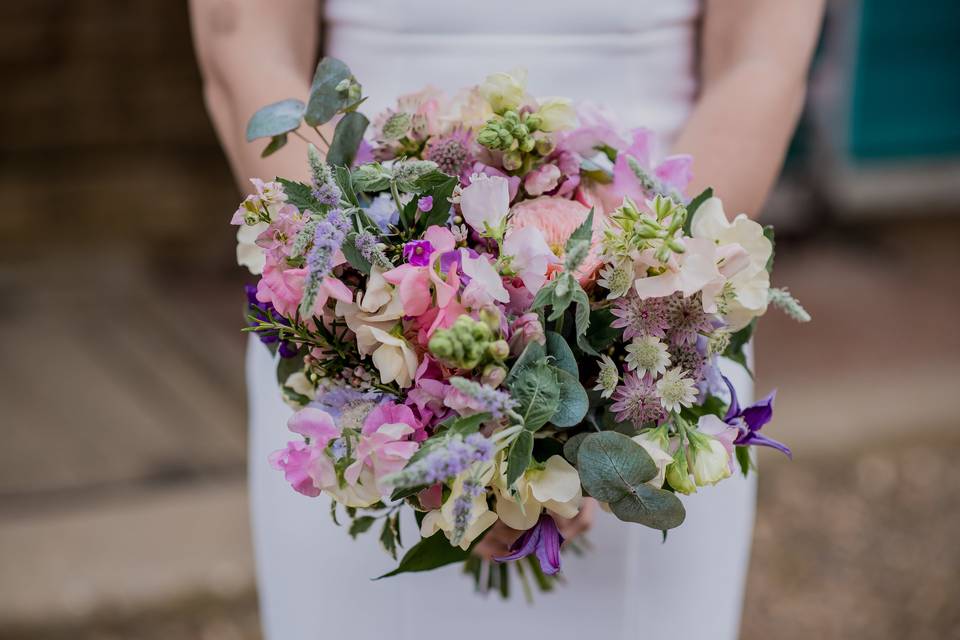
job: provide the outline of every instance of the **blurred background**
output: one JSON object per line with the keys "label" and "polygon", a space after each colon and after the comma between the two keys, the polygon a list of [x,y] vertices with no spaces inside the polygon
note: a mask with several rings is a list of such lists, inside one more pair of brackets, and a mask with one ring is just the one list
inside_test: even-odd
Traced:
{"label": "blurred background", "polygon": [[[258,637],[244,478],[246,435],[243,399],[242,272],[233,265],[234,235],[227,222],[239,199],[203,108],[184,3],[153,0],[36,0],[5,4],[0,28],[4,97],[0,104],[0,192],[4,204],[0,227],[0,638],[98,640],[120,638],[253,639]],[[780,386],[774,436],[793,445],[795,461],[761,455],[760,500],[742,638],[960,638],[960,428],[960,342],[957,273],[960,263],[960,4],[947,0],[907,3],[896,0],[832,1],[812,80],[809,102],[782,180],[763,217],[778,226],[777,285],[787,285],[815,316],[812,325],[796,325],[779,313],[768,314],[757,337],[758,393]]]}

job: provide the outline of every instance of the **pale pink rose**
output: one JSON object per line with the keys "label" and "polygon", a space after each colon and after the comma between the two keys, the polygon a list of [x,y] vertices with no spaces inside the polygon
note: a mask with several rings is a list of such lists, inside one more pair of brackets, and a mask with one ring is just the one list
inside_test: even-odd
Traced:
{"label": "pale pink rose", "polygon": [[[566,243],[570,236],[586,219],[591,210],[578,201],[546,196],[542,196],[515,205],[512,210],[511,224],[514,230],[530,227],[534,227],[540,230],[548,246],[556,256],[563,259]],[[600,254],[605,219],[601,211],[595,210],[593,221],[593,234],[590,251],[575,275],[582,284],[586,284],[594,278],[597,271],[603,264]]]}

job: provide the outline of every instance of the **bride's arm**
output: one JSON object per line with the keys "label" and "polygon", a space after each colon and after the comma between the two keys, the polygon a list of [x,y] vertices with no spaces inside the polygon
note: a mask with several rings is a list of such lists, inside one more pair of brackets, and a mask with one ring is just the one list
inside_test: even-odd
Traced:
{"label": "bride's arm", "polygon": [[249,190],[249,177],[271,179],[275,176],[303,176],[306,172],[306,143],[295,136],[289,136],[287,146],[265,159],[259,156],[267,141],[262,139],[248,145],[245,138],[246,123],[259,107],[287,98],[306,100],[318,47],[320,17],[318,0],[284,0],[280,2],[264,2],[260,0],[190,0],[189,5],[195,48],[202,76],[205,102],[216,131],[241,190]]}
{"label": "bride's arm", "polygon": [[694,195],[707,186],[713,186],[722,197],[729,213],[745,212],[752,216],[758,214],[778,174],[803,104],[808,67],[820,28],[824,0],[708,0],[702,29],[700,61],[701,93],[694,111],[674,146],[675,152],[694,154],[694,182],[688,191]]}

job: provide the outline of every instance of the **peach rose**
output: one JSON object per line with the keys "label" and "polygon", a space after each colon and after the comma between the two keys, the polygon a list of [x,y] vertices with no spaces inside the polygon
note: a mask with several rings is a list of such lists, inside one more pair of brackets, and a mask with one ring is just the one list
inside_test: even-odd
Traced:
{"label": "peach rose", "polygon": [[[541,231],[548,245],[557,257],[563,261],[566,243],[570,236],[586,219],[589,214],[590,209],[578,201],[548,196],[542,196],[537,198],[519,203],[512,208],[510,222],[513,228],[535,227]],[[605,218],[601,210],[596,208],[593,220],[593,235],[590,252],[577,270],[575,274],[582,285],[586,285],[594,279],[598,270],[603,263],[600,257]]]}

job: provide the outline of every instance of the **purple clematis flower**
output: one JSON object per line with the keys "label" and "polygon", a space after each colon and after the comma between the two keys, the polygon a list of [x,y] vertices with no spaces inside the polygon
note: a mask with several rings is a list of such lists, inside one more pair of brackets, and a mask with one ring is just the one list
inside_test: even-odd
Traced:
{"label": "purple clematis flower", "polygon": [[792,458],[792,453],[789,447],[784,444],[758,433],[763,426],[770,422],[773,415],[773,405],[776,394],[775,390],[764,399],[746,408],[741,408],[733,384],[726,376],[722,376],[723,380],[730,392],[731,398],[729,409],[723,419],[726,423],[738,428],[739,434],[733,444],[740,445],[767,446],[777,450]]}
{"label": "purple clematis flower", "polygon": [[[248,313],[257,319],[265,321],[271,318],[278,323],[289,326],[289,321],[279,314],[270,302],[261,302],[256,299],[257,286],[250,284],[246,284],[245,291],[248,303]],[[298,354],[299,348],[295,343],[280,339],[276,331],[254,331],[262,343],[268,345],[278,343],[278,352],[282,358],[291,358]],[[256,326],[255,322],[249,321],[248,326]]]}
{"label": "purple clematis flower", "polygon": [[517,560],[535,554],[539,562],[542,572],[547,575],[556,575],[561,569],[560,548],[564,540],[551,516],[544,513],[533,527],[525,532],[512,544],[508,555],[494,558],[497,562]]}

